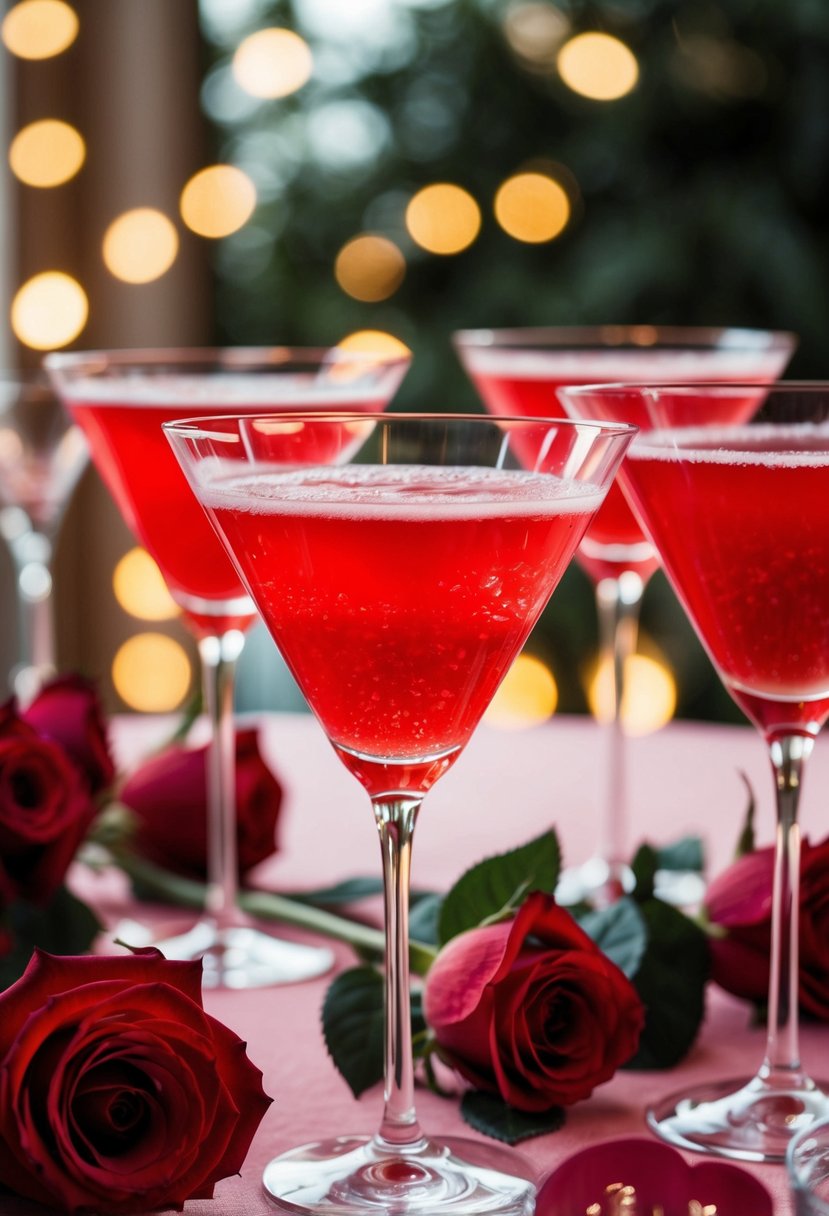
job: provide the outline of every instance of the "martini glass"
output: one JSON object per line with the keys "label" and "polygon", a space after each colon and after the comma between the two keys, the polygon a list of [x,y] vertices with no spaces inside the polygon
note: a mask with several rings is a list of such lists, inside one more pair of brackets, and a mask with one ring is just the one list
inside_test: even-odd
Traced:
{"label": "martini glass", "polygon": [[51,567],[55,540],[67,504],[88,459],[87,447],[79,428],[72,421],[45,378],[21,373],[0,374],[0,532],[9,547],[14,566],[19,625],[19,659],[10,677],[11,688],[21,702],[28,703],[56,670]]}
{"label": "martini glass", "polygon": [[[408,889],[413,832],[423,796],[459,756],[503,677],[541,613],[608,485],[632,433],[631,428],[557,421],[496,420],[481,416],[402,415],[388,418],[305,420],[308,457],[351,421],[367,427],[358,463],[298,470],[281,431],[294,420],[235,418],[174,423],[164,427],[189,480],[236,563],[267,625],[342,763],[366,788],[372,803],[382,851],[386,918],[385,1109],[375,1137],[341,1136],[293,1150],[269,1163],[263,1176],[266,1192],[290,1211],[338,1216],[381,1210],[394,1213],[531,1213],[535,1194],[527,1168],[508,1151],[463,1141],[439,1143],[422,1134],[414,1109],[408,966]],[[517,467],[516,442],[521,438],[539,453],[531,471]],[[231,458],[242,448],[248,457],[244,468]]]}
{"label": "martini glass", "polygon": [[[801,1067],[798,1045],[798,967],[799,849],[798,806],[806,762],[829,711],[829,536],[825,506],[829,498],[829,384],[780,383],[770,388],[728,385],[591,388],[567,390],[563,395],[582,410],[597,405],[606,417],[648,414],[652,430],[631,446],[624,475],[625,492],[659,552],[668,577],[730,695],[757,728],[768,748],[775,783],[777,816],[766,1055],[755,1077],[709,1084],[659,1102],[649,1111],[648,1120],[659,1134],[682,1147],[752,1161],[781,1161],[793,1134],[829,1112],[829,1098]],[[759,412],[751,424],[731,425],[723,421],[732,405],[753,395]],[[694,423],[676,425],[689,404]]]}
{"label": "martini glass", "polygon": [[[248,626],[256,619],[256,611],[231,563],[192,494],[160,427],[166,419],[230,410],[317,410],[342,406],[356,411],[385,409],[408,367],[408,358],[351,354],[338,349],[231,348],[75,353],[49,356],[44,362],[62,398],[88,439],[94,462],[132,531],[155,559],[197,642],[203,673],[204,701],[212,732],[208,763],[208,878],[205,914],[188,932],[157,943],[169,958],[203,958],[206,986],[240,988],[305,979],[328,970],[334,960],[330,951],[283,941],[250,927],[237,908],[238,868],[236,846],[233,698],[234,675]],[[333,448],[319,459],[340,459],[343,453]]]}
{"label": "martini glass", "polygon": [[[546,416],[560,404],[557,395],[562,386],[603,382],[733,380],[768,382],[778,378],[796,347],[796,338],[790,333],[761,330],[634,325],[628,326],[558,327],[458,331],[453,337],[456,352],[489,412],[529,416]],[[587,898],[609,903],[633,885],[627,859],[629,846],[625,732],[623,714],[625,667],[636,651],[640,608],[645,586],[658,566],[658,557],[617,485],[612,486],[603,506],[577,551],[576,559],[593,583],[599,632],[599,670],[609,677],[609,704],[597,714],[604,727],[607,753],[603,821],[598,855],[564,873],[558,895],[565,903]],[[660,875],[660,896],[681,903],[692,902],[701,892],[689,875]]]}

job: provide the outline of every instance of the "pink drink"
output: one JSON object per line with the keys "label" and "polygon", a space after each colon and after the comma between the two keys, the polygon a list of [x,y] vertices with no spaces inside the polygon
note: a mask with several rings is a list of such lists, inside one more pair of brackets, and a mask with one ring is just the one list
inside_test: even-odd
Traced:
{"label": "pink drink", "polygon": [[[156,377],[90,380],[74,383],[67,406],[87,437],[95,465],[132,531],[157,562],[174,597],[199,635],[248,626],[255,616],[238,575],[193,494],[161,428],[161,423],[175,419],[243,411],[321,411],[341,408],[348,411],[382,412],[388,402],[386,392],[369,397],[345,383],[335,388],[315,388],[312,375],[258,375],[248,382],[229,373],[222,376],[180,376],[173,385],[162,374]],[[335,457],[343,437],[333,427],[327,432],[331,452],[320,452],[320,428],[314,428],[313,451],[304,452],[302,431],[297,432],[294,457],[298,464],[312,459],[315,464]]]}
{"label": "pink drink", "polygon": [[212,474],[199,493],[235,553],[253,597],[302,690],[348,768],[374,794],[389,790],[426,789],[457,758],[543,609],[601,499],[601,490],[548,475],[475,469],[416,466],[352,466],[338,469]]}
{"label": "pink drink", "polygon": [[[724,381],[765,383],[775,378],[781,366],[779,353],[720,348],[644,348],[618,346],[587,349],[494,349],[466,347],[463,361],[489,413],[522,417],[552,417],[562,413],[558,390],[563,387],[612,382],[632,383]],[[617,483],[613,484],[575,557],[594,581],[617,577],[622,570],[634,570],[646,581],[659,562]],[[525,441],[522,459],[530,469],[536,457],[531,438]],[[700,416],[695,410],[698,401],[691,394],[683,399],[691,423]],[[643,408],[641,415],[624,419],[646,430],[652,425]]]}
{"label": "pink drink", "polygon": [[641,510],[669,575],[732,697],[768,737],[788,733],[815,734],[829,713],[829,537],[824,508],[829,498],[829,428],[760,426],[720,432],[705,430],[654,432],[654,441],[640,439],[630,450],[623,475],[632,497]]}

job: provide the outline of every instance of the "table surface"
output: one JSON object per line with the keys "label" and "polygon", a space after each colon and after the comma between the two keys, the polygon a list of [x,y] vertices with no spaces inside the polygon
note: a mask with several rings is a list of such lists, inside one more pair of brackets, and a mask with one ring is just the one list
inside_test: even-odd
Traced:
{"label": "table surface", "polygon": [[[586,860],[599,834],[602,779],[600,731],[589,719],[572,717],[522,731],[504,732],[482,726],[457,764],[430,793],[420,817],[414,851],[413,883],[443,890],[473,862],[523,842],[554,824],[568,865]],[[262,1168],[273,1155],[307,1141],[342,1133],[371,1133],[377,1128],[382,1098],[379,1086],[355,1100],[327,1056],[320,1029],[320,1008],[331,975],[307,983],[250,991],[206,991],[205,1008],[244,1038],[274,1100],[258,1131],[240,1176],[219,1183],[214,1200],[187,1203],[189,1216],[259,1216],[274,1211],[261,1191]],[[749,728],[675,723],[655,734],[630,741],[628,776],[632,847],[646,839],[660,845],[692,832],[703,836],[710,875],[728,863],[742,824],[747,798],[743,774],[756,793],[758,843],[770,842],[773,832],[773,788],[767,755],[755,731]],[[251,875],[258,885],[284,889],[313,887],[357,874],[379,875],[380,860],[373,820],[364,792],[342,767],[310,715],[260,716],[262,749],[286,788],[278,854]],[[763,1056],[764,1032],[752,1026],[749,1007],[711,988],[704,1026],[687,1060],[672,1072],[622,1072],[569,1112],[562,1131],[524,1142],[520,1149],[544,1175],[581,1146],[620,1135],[647,1134],[642,1115],[648,1100],[705,1078],[753,1073]],[[801,815],[805,833],[821,840],[829,778],[829,740],[819,740],[807,772]],[[113,742],[122,767],[132,764],[164,736],[169,724],[154,718],[122,718],[113,723]],[[113,925],[123,915],[146,916],[148,910],[131,905],[119,874],[92,879],[84,870],[73,879]],[[424,1090],[417,1093],[420,1122],[431,1135],[457,1134],[462,1128],[456,1104]],[[807,1026],[801,1033],[805,1067],[820,1075],[829,1037],[829,1027]],[[774,1196],[778,1216],[791,1213],[783,1166],[764,1166],[756,1170]],[[34,1216],[44,1209],[3,1197],[3,1216]],[[347,947],[334,947],[338,967],[355,961]],[[271,927],[283,937],[309,941],[301,931]]]}

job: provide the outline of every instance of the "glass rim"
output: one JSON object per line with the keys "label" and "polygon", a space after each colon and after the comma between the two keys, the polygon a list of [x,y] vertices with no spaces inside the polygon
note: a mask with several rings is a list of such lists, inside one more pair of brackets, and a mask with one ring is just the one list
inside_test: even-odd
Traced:
{"label": "glass rim", "polygon": [[363,412],[351,410],[301,410],[231,411],[223,413],[168,420],[160,424],[164,432],[185,438],[216,438],[216,424],[226,422],[341,423],[358,422],[396,424],[422,422],[473,422],[477,425],[488,424],[495,427],[506,423],[513,429],[526,429],[536,426],[564,426],[568,428],[588,428],[607,437],[633,435],[640,429],[635,424],[589,419],[575,419],[562,416],[524,417],[470,413],[414,412],[391,413],[387,412]]}
{"label": "glass rim", "polygon": [[615,349],[646,351],[654,348],[745,350],[795,349],[800,337],[793,331],[784,329],[742,326],[690,326],[634,323],[630,324],[616,324],[463,328],[452,332],[451,339],[456,350],[528,350],[567,349],[571,346],[611,351]]}
{"label": "glass rim", "polygon": [[112,370],[122,370],[159,372],[173,368],[200,368],[221,370],[243,370],[255,367],[275,372],[303,362],[309,364],[346,362],[365,365],[402,366],[411,362],[413,353],[378,349],[352,350],[333,344],[329,346],[308,346],[284,344],[244,345],[209,345],[201,346],[184,344],[180,346],[155,346],[50,352],[43,358],[42,367],[49,372],[82,372],[89,376],[104,376]]}
{"label": "glass rim", "polygon": [[599,394],[617,396],[632,392],[639,394],[647,392],[655,394],[668,392],[675,394],[699,395],[700,391],[725,390],[741,393],[758,392],[768,395],[786,392],[822,392],[829,393],[829,380],[764,380],[742,381],[715,379],[694,381],[685,380],[673,382],[663,380],[625,382],[621,381],[597,382],[592,384],[564,385],[556,390],[569,396],[586,396]]}

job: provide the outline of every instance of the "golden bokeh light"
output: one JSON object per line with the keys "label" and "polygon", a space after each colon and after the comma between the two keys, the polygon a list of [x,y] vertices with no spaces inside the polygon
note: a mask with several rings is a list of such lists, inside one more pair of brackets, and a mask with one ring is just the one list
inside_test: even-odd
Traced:
{"label": "golden bokeh light", "polygon": [[9,147],[9,163],[13,173],[24,184],[38,188],[51,188],[61,185],[76,175],[84,163],[86,152],[85,142],[79,132],[70,124],[54,119],[43,119],[29,124],[17,133]]}
{"label": "golden bokeh light", "polygon": [[520,241],[527,243],[541,243],[551,241],[563,231],[569,221],[571,210],[568,194],[557,181],[548,175],[535,172],[526,172],[515,175],[504,182],[497,191],[494,204],[495,215],[498,222],[507,234]]}
{"label": "golden bokeh light", "polygon": [[180,197],[180,208],[183,221],[192,231],[201,236],[213,239],[225,237],[242,228],[254,211],[257,201],[256,188],[248,175],[234,166],[217,164],[199,171],[186,184]]}
{"label": "golden bokeh light", "polygon": [[350,352],[373,354],[379,354],[383,356],[401,356],[411,354],[410,348],[400,339],[394,335],[385,331],[373,329],[361,329],[347,335],[337,343],[337,348]]}
{"label": "golden bokeh light", "polygon": [[616,100],[631,92],[637,83],[639,75],[638,63],[632,51],[620,40],[610,35],[597,32],[586,32],[568,40],[561,49],[557,58],[558,71],[565,84],[573,91],[592,100],[607,101]]}
{"label": "golden bokeh light", "polygon": [[52,350],[67,345],[79,335],[87,321],[89,309],[86,293],[76,280],[63,272],[49,271],[36,275],[20,287],[12,301],[11,312],[12,331],[21,343],[36,350]]}
{"label": "golden bokeh light", "polygon": [[125,704],[138,712],[159,713],[175,710],[182,704],[190,688],[192,673],[190,660],[183,647],[175,640],[165,635],[153,632],[142,632],[127,639],[118,650],[112,664],[112,678],[116,691]]}
{"label": "golden bokeh light", "polygon": [[[625,664],[623,696],[621,714],[625,732],[632,736],[646,735],[659,729],[673,718],[676,708],[676,685],[673,675],[662,660],[641,654],[637,654],[628,658]],[[588,689],[588,701],[592,714],[601,722],[608,722],[612,716],[612,673],[609,666],[599,666],[594,673]]]}
{"label": "golden bokeh light", "polygon": [[303,38],[291,30],[280,28],[269,28],[257,31],[243,39],[236,50],[232,62],[232,73],[239,87],[252,96],[263,99],[278,99],[294,93],[307,83],[313,71],[313,60],[310,48]]}
{"label": "golden bokeh light", "polygon": [[554,714],[558,701],[558,691],[554,675],[541,660],[528,654],[522,654],[517,657],[497,692],[484,716],[484,722],[500,729],[520,729],[544,722]]}
{"label": "golden bokeh light", "polygon": [[78,18],[73,8],[62,0],[22,0],[8,11],[0,28],[3,43],[11,53],[21,58],[32,60],[46,59],[58,55],[68,48],[76,38],[79,26]]}
{"label": "golden bokeh light", "polygon": [[554,63],[557,52],[570,30],[570,20],[561,10],[544,0],[519,0],[507,9],[504,19],[504,33],[508,43],[516,55],[530,66],[542,69],[551,67]]}
{"label": "golden bokeh light", "polygon": [[168,590],[157,564],[145,549],[135,546],[118,561],[113,574],[113,589],[117,601],[124,611],[140,620],[159,621],[174,619],[180,614],[180,610]]}
{"label": "golden bokeh light", "polygon": [[137,208],[120,214],[107,228],[102,243],[103,260],[109,271],[118,279],[133,284],[139,284],[157,280],[169,269],[175,260],[179,249],[179,238],[174,224],[164,213],[152,208]]}
{"label": "golden bokeh light", "polygon": [[406,226],[413,240],[429,252],[442,255],[451,255],[459,253],[471,245],[478,235],[481,225],[481,214],[479,206],[470,193],[461,187],[450,183],[435,183],[420,190],[411,198],[406,209]]}
{"label": "golden bokeh light", "polygon": [[387,238],[370,234],[365,234],[352,239],[343,246],[336,257],[334,271],[337,282],[343,291],[354,298],[366,302],[377,302],[388,298],[398,289],[404,277],[406,268],[405,258],[396,244]]}

